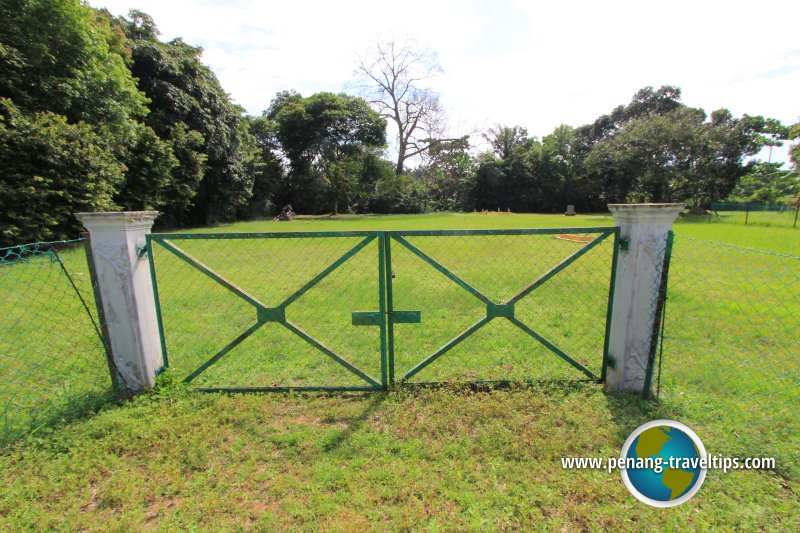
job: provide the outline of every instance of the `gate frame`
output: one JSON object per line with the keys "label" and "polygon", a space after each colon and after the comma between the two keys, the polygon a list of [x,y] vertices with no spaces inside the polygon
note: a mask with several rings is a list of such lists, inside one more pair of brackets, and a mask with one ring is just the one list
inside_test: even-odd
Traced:
{"label": "gate frame", "polygon": [[[167,343],[164,329],[153,250],[153,242],[157,242],[165,249],[254,307],[257,314],[256,322],[185,378],[182,382],[189,383],[267,322],[277,322],[336,362],[372,386],[299,386],[277,387],[199,387],[195,390],[203,392],[231,392],[354,391],[363,392],[387,389],[386,346],[384,251],[381,231],[360,231],[318,232],[194,233],[165,233],[147,234],[144,252],[149,256],[150,274],[156,303],[158,327],[162,349],[164,368],[169,368]],[[378,299],[380,319],[380,366],[381,375],[380,382],[285,318],[285,308],[354,256],[361,252],[367,245],[378,240]],[[354,237],[363,239],[275,307],[268,307],[239,287],[170,242],[172,240],[233,240],[256,239],[331,238],[334,237]]]}
{"label": "gate frame", "polygon": [[[147,234],[143,250],[148,256],[164,368],[169,368],[169,357],[161,306],[153,247],[154,242],[256,308],[258,318],[255,323],[187,376],[183,381],[189,383],[268,321],[277,321],[372,386],[206,387],[196,389],[205,392],[275,392],[298,391],[363,391],[386,390],[395,386],[395,344],[394,325],[398,323],[419,322],[420,312],[394,310],[392,282],[391,241],[397,242],[491,308],[495,307],[496,314],[489,313],[469,328],[426,357],[403,376],[404,382],[496,317],[504,317],[559,357],[586,375],[591,380],[599,383],[605,380],[608,353],[610,324],[619,244],[620,227],[443,230],[412,230],[312,232],[160,233]],[[611,236],[613,247],[601,368],[601,375],[597,376],[531,328],[503,311],[505,305],[518,302]],[[378,312],[353,312],[353,323],[359,318],[358,325],[378,325],[379,329],[381,383],[285,319],[285,313],[277,320],[262,320],[263,314],[282,310],[373,241],[378,243]],[[334,237],[364,237],[362,240],[277,306],[268,307],[175,245],[171,240],[226,240],[292,238],[330,238]],[[504,304],[498,304],[412,244],[405,237],[446,237],[516,235],[557,235],[561,234],[597,234],[595,238],[567,257],[519,291]]]}
{"label": "gate frame", "polygon": [[[387,257],[391,258],[391,243],[393,239],[455,283],[487,305],[487,314],[460,334],[450,340],[409,370],[403,377],[403,382],[412,377],[438,358],[490,322],[494,318],[505,317],[513,324],[532,337],[550,351],[587,376],[591,380],[601,384],[605,378],[609,344],[610,318],[613,307],[614,286],[620,239],[620,228],[616,226],[610,227],[599,226],[595,227],[508,229],[436,230],[397,230],[385,231],[385,245],[387,249]],[[512,316],[506,316],[501,308],[519,301],[566,268],[596,246],[608,238],[612,237],[612,259],[609,283],[604,342],[601,366],[601,375],[597,376],[527,325]],[[452,272],[446,267],[408,241],[403,237],[440,237],[512,235],[559,235],[561,234],[597,234],[598,236],[551,268],[509,299],[505,304],[498,304]],[[395,385],[394,350],[394,324],[407,321],[393,321],[393,297],[391,275],[391,262],[389,262],[386,286],[389,303],[387,309],[388,331],[390,351],[390,386]],[[488,308],[496,307],[497,314],[490,313]]]}

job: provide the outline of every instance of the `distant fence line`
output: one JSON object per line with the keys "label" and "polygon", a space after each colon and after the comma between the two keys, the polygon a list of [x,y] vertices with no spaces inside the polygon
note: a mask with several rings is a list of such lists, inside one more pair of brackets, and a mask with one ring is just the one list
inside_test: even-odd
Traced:
{"label": "distant fence line", "polygon": [[790,209],[790,208],[786,202],[778,203],[750,202],[719,202],[711,204],[711,210],[719,212],[736,211],[761,211],[784,212]]}

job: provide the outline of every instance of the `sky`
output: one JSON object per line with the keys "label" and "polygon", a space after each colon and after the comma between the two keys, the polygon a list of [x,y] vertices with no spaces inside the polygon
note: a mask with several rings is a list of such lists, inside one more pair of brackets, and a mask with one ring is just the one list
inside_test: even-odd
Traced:
{"label": "sky", "polygon": [[[426,85],[440,94],[452,137],[499,125],[521,125],[540,138],[562,123],[578,127],[628,102],[637,90],[646,86],[676,85],[682,89],[684,104],[710,112],[725,106],[735,115],[766,115],[789,125],[800,121],[800,41],[796,27],[800,14],[800,1],[771,0],[767,3],[705,0],[657,2],[617,0],[591,1],[567,0],[407,0],[381,3],[374,0],[339,0],[326,2],[254,0],[90,0],[90,4],[124,16],[134,7],[153,16],[164,41],[178,37],[204,49],[203,60],[216,73],[226,91],[251,114],[260,115],[278,91],[293,89],[306,96],[320,91],[353,92],[356,59],[365,57],[379,39],[412,40],[417,46],[435,51],[443,70]],[[787,146],[772,150],[771,161],[788,161]]]}

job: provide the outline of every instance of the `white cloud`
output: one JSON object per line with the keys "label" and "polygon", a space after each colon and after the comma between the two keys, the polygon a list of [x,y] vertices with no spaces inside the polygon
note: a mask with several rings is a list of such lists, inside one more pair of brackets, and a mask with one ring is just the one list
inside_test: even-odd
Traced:
{"label": "white cloud", "polygon": [[[673,84],[682,88],[685,103],[710,111],[725,106],[735,114],[763,114],[791,123],[800,119],[797,90],[800,85],[800,56],[793,26],[800,12],[794,1],[778,0],[757,11],[751,2],[711,2],[676,0],[671,2],[613,1],[577,1],[545,2],[525,0],[408,1],[397,3],[351,0],[335,2],[192,1],[186,0],[93,0],[94,7],[107,7],[113,14],[124,14],[133,6],[152,15],[167,40],[178,36],[205,49],[204,58],[236,101],[255,114],[266,108],[277,90],[295,89],[306,95],[320,90],[341,91],[351,82],[355,57],[370,47],[379,35],[408,36],[437,51],[445,73],[432,82],[450,115],[451,127],[462,130],[496,123],[524,125],[532,134],[545,135],[560,123],[582,125],[628,101],[635,91],[647,85]],[[773,152],[773,159],[786,159],[785,150]]]}

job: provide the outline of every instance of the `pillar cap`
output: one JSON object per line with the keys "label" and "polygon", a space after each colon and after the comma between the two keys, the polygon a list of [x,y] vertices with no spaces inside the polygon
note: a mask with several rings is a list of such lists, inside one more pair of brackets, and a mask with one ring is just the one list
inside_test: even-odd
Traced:
{"label": "pillar cap", "polygon": [[89,232],[116,231],[124,231],[139,230],[143,229],[148,230],[152,227],[156,217],[160,214],[158,211],[117,211],[113,212],[83,212],[74,214]]}
{"label": "pillar cap", "polygon": [[686,205],[682,203],[643,203],[641,204],[608,204],[608,208],[614,217],[619,222],[661,222],[671,224]]}

